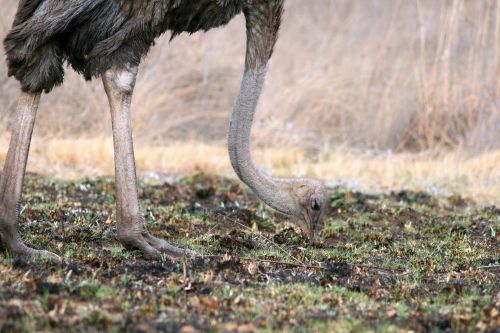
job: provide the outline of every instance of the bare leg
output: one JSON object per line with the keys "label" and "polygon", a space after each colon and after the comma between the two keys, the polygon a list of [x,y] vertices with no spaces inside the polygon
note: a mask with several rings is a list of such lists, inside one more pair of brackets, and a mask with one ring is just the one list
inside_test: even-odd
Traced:
{"label": "bare leg", "polygon": [[[118,231],[118,238],[125,246],[141,250],[148,258],[160,258],[162,253],[174,258],[179,258],[183,256],[185,251],[151,235],[146,228],[144,218],[140,212],[138,196],[131,124],[130,107],[137,71],[137,66],[121,70],[109,70],[103,76],[103,81],[110,105],[112,118],[114,145],[116,189],[116,200]],[[192,255],[191,251],[186,250],[187,254]]]}
{"label": "bare leg", "polygon": [[0,234],[4,245],[8,251],[14,256],[19,256],[31,258],[40,258],[58,261],[61,259],[56,255],[46,251],[37,250],[30,248],[24,244],[19,234],[18,228],[19,216],[19,206],[30,144],[33,129],[40,97],[39,93],[35,94],[22,92],[16,114],[16,120],[13,130],[9,148],[5,163],[3,175],[0,180]]}

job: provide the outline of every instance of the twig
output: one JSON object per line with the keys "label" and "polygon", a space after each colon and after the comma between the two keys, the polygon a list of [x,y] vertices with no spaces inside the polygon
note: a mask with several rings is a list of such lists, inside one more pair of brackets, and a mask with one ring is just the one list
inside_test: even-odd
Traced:
{"label": "twig", "polygon": [[62,237],[62,253],[63,263],[65,260],[65,251],[66,245],[65,247],[66,239],[66,232],[65,227],[66,215],[65,218],[62,219],[61,224],[63,236]]}
{"label": "twig", "polygon": [[386,268],[375,266],[360,264],[356,264],[352,265],[349,265],[353,267],[358,267],[373,270],[378,270],[390,272],[397,273],[406,274],[408,273],[404,273],[402,270],[398,269],[394,269]]}
{"label": "twig", "polygon": [[[313,265],[309,265],[302,263],[293,263],[275,260],[265,259],[247,257],[233,256],[229,256],[238,260],[262,262],[282,265],[298,267],[309,269],[315,269],[324,270],[327,268],[323,266]],[[350,268],[358,268],[356,267],[363,268],[373,270],[378,270],[390,272],[395,273],[403,273],[399,270],[385,268],[374,266],[359,264],[352,264],[342,263]],[[222,259],[225,257],[221,255],[202,255],[206,258],[211,258]]]}
{"label": "twig", "polygon": [[292,263],[274,260],[266,259],[259,259],[247,257],[237,257],[238,259],[248,261],[256,261],[260,262],[277,264],[284,265],[299,267],[311,269],[318,269],[323,270],[326,268],[322,266],[321,266],[302,264],[304,263]]}
{"label": "twig", "polygon": [[479,266],[478,269],[489,269],[500,268],[500,264],[494,264],[496,265],[483,266]]}
{"label": "twig", "polygon": [[[256,258],[244,257],[236,256],[232,255],[231,258],[234,258],[239,260],[250,261],[255,261],[260,262],[277,264],[290,266],[306,268],[311,269],[320,269],[324,271],[325,267],[312,265],[308,265],[303,263],[293,263],[281,261],[265,259]],[[201,257],[210,258],[222,259],[225,257],[221,255],[204,255]]]}
{"label": "twig", "polygon": [[186,252],[185,250],[182,259],[183,277],[183,283],[185,284],[188,280],[187,259],[186,261]]}
{"label": "twig", "polygon": [[266,241],[272,246],[276,248],[293,260],[297,262],[296,266],[297,265],[302,266],[306,266],[306,264],[290,254],[282,247],[269,239],[266,237],[260,232],[255,233],[251,228],[237,221],[235,221],[235,223],[244,228],[248,230],[253,234],[255,234]]}

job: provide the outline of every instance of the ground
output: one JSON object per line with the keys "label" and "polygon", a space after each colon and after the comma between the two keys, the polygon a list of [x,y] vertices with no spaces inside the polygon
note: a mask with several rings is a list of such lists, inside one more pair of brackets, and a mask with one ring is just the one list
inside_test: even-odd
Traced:
{"label": "ground", "polygon": [[139,253],[127,251],[116,242],[113,181],[108,178],[67,182],[29,175],[26,182],[24,201],[21,210],[21,226],[24,239],[34,247],[48,249],[65,257],[63,264],[31,263],[2,254],[0,261],[0,331],[93,331],[98,330],[140,332],[163,331],[297,331],[304,332],[357,331],[403,332],[414,331],[473,331],[498,332],[500,325],[500,208],[483,207],[460,197],[434,197],[424,193],[402,191],[389,194],[368,194],[352,192],[342,188],[331,188],[331,204],[318,245],[309,244],[286,220],[263,205],[237,181],[201,175],[176,180],[170,183],[146,180],[139,185],[142,208],[152,232],[174,243],[190,248],[205,256],[180,262],[144,260]]}

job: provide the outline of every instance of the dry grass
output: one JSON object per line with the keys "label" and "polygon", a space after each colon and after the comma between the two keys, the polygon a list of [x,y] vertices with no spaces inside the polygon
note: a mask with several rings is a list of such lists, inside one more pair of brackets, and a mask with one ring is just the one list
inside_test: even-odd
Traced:
{"label": "dry grass", "polygon": [[[260,149],[258,155],[267,167],[275,167],[277,173],[317,174],[336,181],[340,179],[364,187],[399,187],[430,188],[434,186],[497,201],[499,192],[500,138],[500,0],[403,1],[288,0],[284,24],[254,130],[254,142]],[[230,110],[240,80],[244,55],[244,21],[240,16],[227,27],[204,34],[184,35],[168,44],[168,35],[161,38],[142,66],[133,103],[135,137],[138,144],[137,158],[140,169],[177,173],[190,172],[196,167],[215,172],[230,173],[224,143]],[[43,99],[35,134],[36,142],[30,168],[34,171],[68,177],[85,174],[112,173],[109,114],[101,82],[86,83],[68,69],[65,85]],[[1,79],[0,84],[0,117],[7,120],[15,107],[18,85],[14,80]],[[6,34],[18,0],[3,0],[0,21],[0,38]],[[6,78],[6,66],[0,66],[0,78]],[[2,135],[1,154],[5,152],[6,135]],[[272,152],[272,146],[280,146],[280,153]],[[0,126],[0,131],[8,126],[5,120]]]}
{"label": "dry grass", "polygon": [[[496,0],[404,1],[381,0],[377,1],[319,0],[314,1],[288,0],[286,13],[270,76],[258,115],[256,130],[256,143],[291,143],[306,148],[322,146],[324,142],[345,143],[364,148],[403,150],[421,150],[430,148],[457,147],[480,149],[498,148],[500,141],[500,116],[498,111],[500,94],[500,2]],[[159,40],[142,67],[134,100],[134,114],[136,137],[148,142],[176,139],[224,140],[230,108],[240,80],[244,55],[244,21],[240,16],[227,27],[204,34],[184,35],[168,44],[168,34]],[[88,84],[68,70],[65,86],[44,98],[37,133],[45,135],[72,136],[105,135],[109,121],[107,106],[100,82]],[[18,85],[13,79],[3,82],[0,97],[3,113],[13,110]],[[3,0],[0,22],[0,37],[4,36],[13,17],[17,0]],[[5,66],[0,66],[0,77],[6,78]]]}
{"label": "dry grass", "polygon": [[[314,176],[327,179],[329,185],[342,185],[363,191],[386,192],[397,189],[423,190],[434,194],[445,195],[460,194],[473,199],[483,204],[500,204],[500,171],[498,167],[500,159],[500,151],[486,153],[472,157],[463,152],[408,154],[410,153],[384,154],[356,153],[346,149],[325,149],[313,157],[307,156],[302,149],[284,148],[278,150],[261,148],[256,150],[255,157],[261,166],[279,176]],[[113,175],[113,155],[111,138],[97,138],[93,139],[56,139],[34,140],[29,165],[29,171],[51,175],[57,178],[74,179],[82,176]],[[140,175],[146,177],[164,177],[188,175],[198,172],[235,177],[230,165],[225,146],[195,142],[180,142],[166,146],[153,146],[141,144],[136,146],[136,159]],[[0,146],[7,146],[7,140],[0,140]],[[0,154],[0,160],[5,159],[3,148]]]}

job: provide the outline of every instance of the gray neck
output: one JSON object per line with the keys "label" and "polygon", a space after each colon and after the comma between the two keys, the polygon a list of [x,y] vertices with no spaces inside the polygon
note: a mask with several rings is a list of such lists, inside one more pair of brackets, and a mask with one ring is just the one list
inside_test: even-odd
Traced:
{"label": "gray neck", "polygon": [[256,167],[251,155],[251,130],[254,115],[258,102],[266,77],[269,65],[252,68],[246,67],[240,90],[235,102],[230,123],[228,145],[230,158],[233,168],[241,180],[250,187],[261,200],[273,208],[283,213],[289,214],[293,212],[294,208],[293,202],[283,180],[274,179],[264,174]]}

